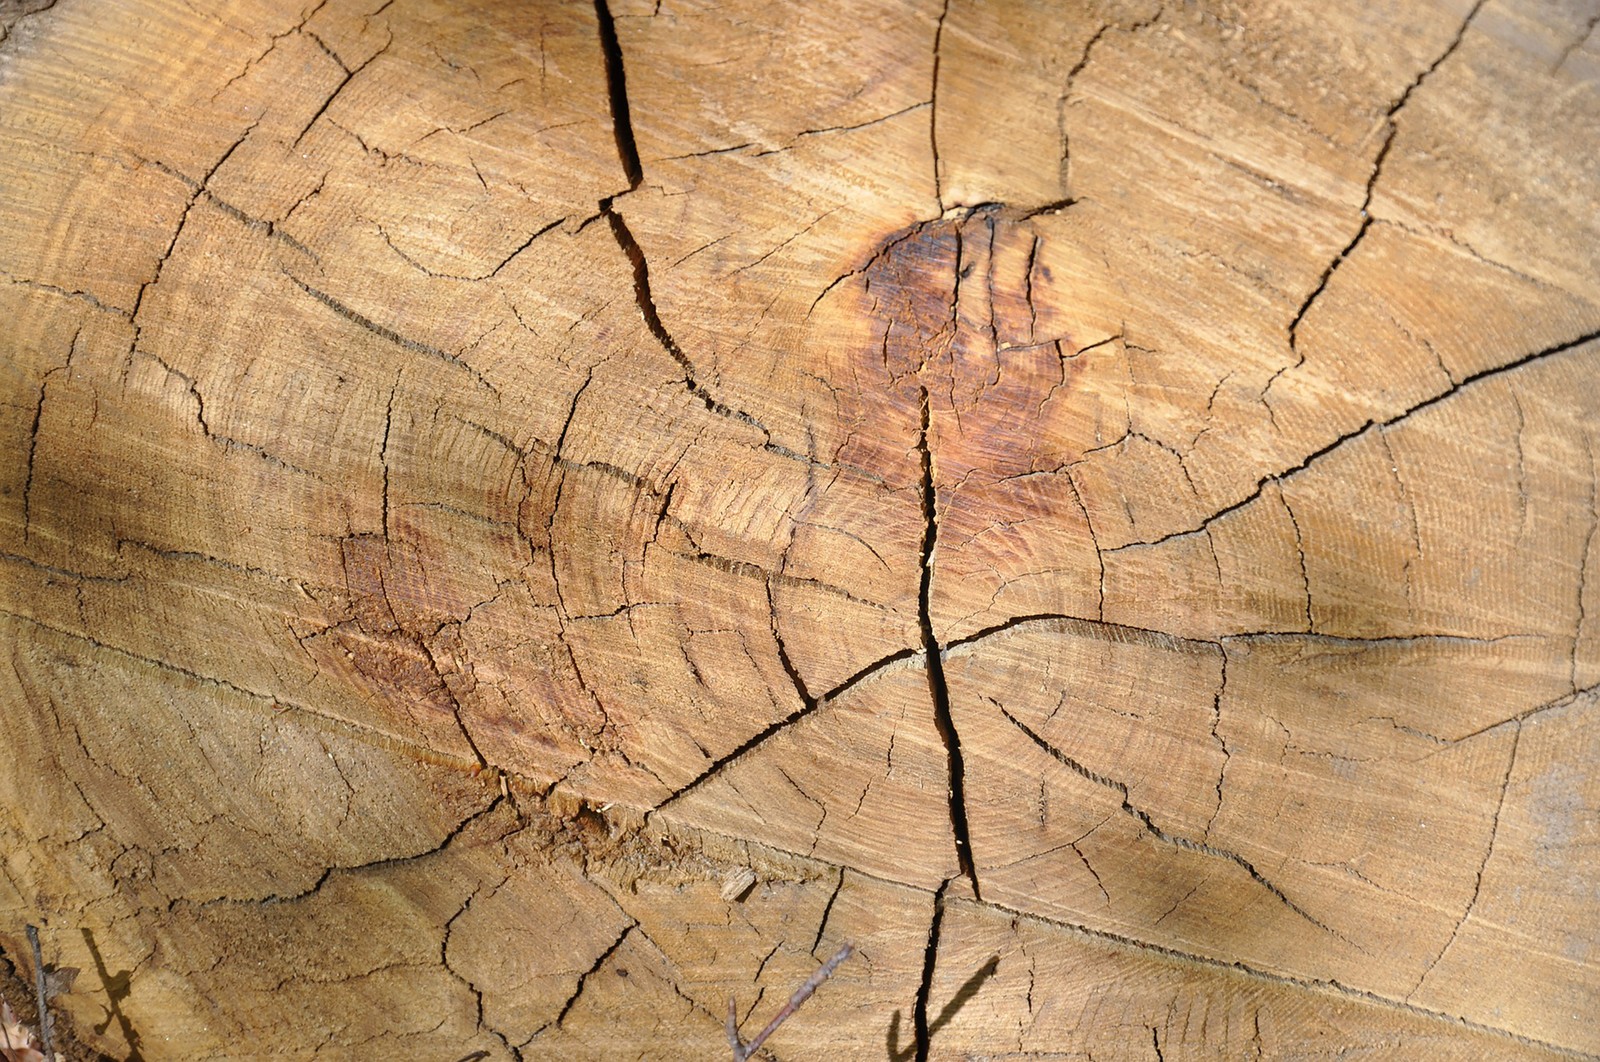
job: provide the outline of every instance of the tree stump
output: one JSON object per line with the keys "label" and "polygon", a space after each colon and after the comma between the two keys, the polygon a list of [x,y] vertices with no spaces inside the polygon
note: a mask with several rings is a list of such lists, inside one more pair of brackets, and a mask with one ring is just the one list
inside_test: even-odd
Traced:
{"label": "tree stump", "polygon": [[857,951],[763,1048],[773,1058],[1559,1057],[1600,1051],[1600,577],[1591,576],[1600,439],[1600,37],[1593,0],[1437,0],[1420,4],[816,2],[468,4],[435,0],[8,2],[0,6],[0,339],[5,355],[0,521],[4,632],[0,994],[32,1022],[32,923],[48,964],[84,972],[49,1003],[68,1058],[726,1058],[728,997],[748,1035],[843,942]]}

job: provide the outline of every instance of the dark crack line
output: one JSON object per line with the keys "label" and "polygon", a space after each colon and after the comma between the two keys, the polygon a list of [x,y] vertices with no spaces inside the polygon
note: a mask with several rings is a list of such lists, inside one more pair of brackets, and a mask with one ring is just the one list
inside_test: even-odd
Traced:
{"label": "dark crack line", "polygon": [[219,906],[251,907],[257,908],[270,904],[296,903],[318,894],[335,875],[366,874],[420,861],[444,853],[474,824],[496,812],[505,801],[505,797],[496,793],[488,804],[469,814],[456,823],[436,845],[417,852],[384,857],[361,863],[327,866],[311,886],[297,893],[245,898],[218,896],[201,900],[178,898],[169,905],[169,914],[181,905],[201,910]]}
{"label": "dark crack line", "polygon": [[931,420],[929,392],[923,385],[921,397],[921,422],[917,445],[921,459],[921,488],[924,531],[921,553],[921,575],[919,591],[919,622],[922,636],[935,725],[947,753],[949,814],[960,873],[969,880],[975,896],[982,898],[972,853],[964,790],[964,762],[960,739],[952,717],[949,691],[943,667],[942,652],[933,629],[931,607],[934,555],[937,544],[938,521],[933,459],[928,437]]}
{"label": "dark crack line", "polygon": [[[1029,923],[1064,930],[1144,955],[1239,975],[1259,984],[1269,984],[1327,995],[1372,1005],[1388,1012],[1398,1011],[1456,1028],[1464,1028],[1526,1046],[1556,1053],[1565,1057],[1593,1059],[1593,1055],[1506,1029],[1349,985],[1333,979],[1298,977],[1257,968],[1239,960],[1229,960],[1140,938],[1101,927],[1084,924],[991,900],[977,901],[951,899],[951,903],[961,903]],[[812,861],[831,868],[847,869],[864,880],[929,893],[928,889],[820,859]],[[702,832],[732,841],[751,842],[707,827],[697,827]],[[1538,710],[1571,704],[1575,698],[1569,697]],[[1600,694],[1600,685],[1584,691],[1586,695]],[[1518,717],[1525,720],[1531,712]]]}
{"label": "dark crack line", "polygon": [[299,131],[291,144],[291,150],[297,150],[302,140],[356,76],[381,55],[385,53],[393,42],[392,32],[390,40],[355,68],[346,68],[346,74]]}
{"label": "dark crack line", "polygon": [[1444,1024],[1452,1028],[1465,1029],[1573,1058],[1594,1059],[1592,1054],[1442,1011],[1432,1009],[1348,985],[1333,979],[1302,978],[1255,968],[1237,960],[1231,961],[1167,946],[1110,930],[1043,915],[992,901],[973,905],[1007,915],[1017,920],[1068,931],[1095,940],[1129,949],[1140,955],[1157,957],[1182,964],[1195,964],[1206,969],[1239,975],[1258,983],[1321,993],[1374,1006],[1387,1011],[1398,1011]]}
{"label": "dark crack line", "polygon": [[834,906],[843,888],[845,868],[839,867],[838,878],[820,917],[817,930],[809,952],[815,958],[817,950],[821,945],[824,934]]}
{"label": "dark crack line", "polygon": [[[482,891],[481,885],[470,894],[457,911],[445,924],[440,945],[439,965],[464,985],[474,998],[477,1028],[497,1038],[513,1059],[520,1061],[522,1057],[520,1050],[498,1029],[488,1024],[485,1018],[484,992],[475,982],[464,976],[452,966],[449,960],[450,938],[456,922],[468,912],[472,903]],[[491,895],[506,883],[508,876],[490,890]]]}
{"label": "dark crack line", "polygon": [[1309,633],[1314,631],[1315,625],[1312,607],[1312,589],[1309,580],[1309,573],[1301,528],[1285,494],[1280,488],[1278,492],[1279,500],[1290,521],[1294,534],[1299,570],[1304,591],[1304,610],[1305,632]]}
{"label": "dark crack line", "polygon": [[458,356],[448,351],[410,338],[362,314],[330,295],[305,283],[285,269],[283,274],[304,292],[336,314],[363,329],[403,349],[437,359],[471,374],[481,386],[498,395],[498,390],[483,377],[478,371]]}
{"label": "dark crack line", "polygon": [[1512,743],[1490,828],[1488,843],[1476,873],[1473,891],[1467,904],[1444,945],[1428,964],[1414,986],[1405,998],[1407,1002],[1420,990],[1428,977],[1454,944],[1463,926],[1472,913],[1480,897],[1485,873],[1493,853],[1498,836],[1498,832],[1519,748],[1522,726],[1518,719],[1513,732]]}
{"label": "dark crack line", "polygon": [[1595,330],[1566,341],[1529,353],[1497,366],[1490,366],[1465,376],[1457,383],[1428,398],[1424,399],[1384,420],[1368,419],[1361,426],[1339,435],[1293,465],[1263,477],[1240,499],[1213,512],[1195,526],[1171,532],[1152,539],[1134,541],[1108,548],[1107,552],[1157,545],[1207,529],[1213,523],[1259,498],[1268,484],[1285,480],[1305,470],[1316,461],[1348,442],[1374,429],[1387,429],[1423,410],[1449,399],[1471,385],[1565,353],[1600,339],[1600,330]]}
{"label": "dark crack line", "polygon": [[31,541],[31,494],[34,482],[38,439],[50,376],[57,370],[46,373],[40,384],[39,394],[30,428],[26,467],[25,481],[23,487],[23,502],[24,532],[23,540],[25,548]]}
{"label": "dark crack line", "polygon": [[667,797],[649,813],[653,815],[686,796],[711,779],[726,767],[774,736],[825,706],[855,686],[898,662],[911,659],[918,655],[916,650],[904,649],[869,664],[823,695],[804,701],[801,707],[783,718],[769,725],[711,764],[700,774]]}
{"label": "dark crack line", "polygon": [[[1126,625],[1091,617],[1085,617],[1061,613],[1037,613],[1012,617],[949,642],[945,647],[946,653],[968,648],[979,642],[1020,627],[1054,624],[1064,629],[1060,632],[1122,643],[1150,645],[1176,651],[1196,651],[1203,648],[1217,649],[1221,643],[1217,640],[1188,638],[1157,629]],[[1298,632],[1289,632],[1296,637],[1306,637]],[[1246,637],[1246,635],[1229,635],[1225,637]]]}
{"label": "dark crack line", "polygon": [[752,427],[763,434],[770,446],[770,432],[751,414],[729,406],[717,399],[698,381],[695,367],[662,322],[652,294],[648,263],[642,249],[620,213],[616,210],[612,198],[601,201],[601,212],[606,219],[617,242],[631,263],[634,279],[635,301],[648,329],[663,349],[668,353],[684,372],[683,384],[712,414]]}
{"label": "dark crack line", "polygon": [[1600,11],[1596,11],[1583,25],[1581,31],[1572,42],[1565,46],[1552,71],[1559,71],[1579,48],[1583,47],[1594,33],[1596,28],[1600,23]]}
{"label": "dark crack line", "polygon": [[1301,304],[1288,327],[1288,340],[1291,351],[1296,355],[1296,365],[1303,363],[1297,344],[1298,328],[1314,303],[1326,289],[1333,275],[1354,251],[1374,222],[1370,209],[1376,185],[1385,160],[1392,147],[1398,131],[1396,116],[1413,94],[1461,44],[1468,28],[1486,1],[1476,0],[1450,42],[1431,64],[1421,71],[1390,106],[1385,116],[1388,131],[1376,155],[1368,178],[1359,212],[1361,222],[1352,238],[1329,263],[1322,273],[1317,284]]}
{"label": "dark crack line", "polygon": [[786,644],[779,629],[777,608],[773,591],[773,582],[770,578],[766,584],[766,596],[769,609],[769,619],[779,661],[789,678],[802,704],[815,704],[817,699],[812,697],[803,679],[788,653]]}
{"label": "dark crack line", "polygon": [[488,760],[480,749],[466,723],[461,701],[446,679],[446,675],[441,669],[433,650],[421,635],[413,635],[422,658],[426,661],[448,700],[459,731],[481,770],[491,770],[498,773],[500,769]]}
{"label": "dark crack line", "polygon": [[1225,643],[1219,647],[1220,679],[1217,690],[1213,697],[1212,712],[1211,737],[1216,743],[1222,755],[1222,762],[1215,787],[1216,805],[1208,821],[1202,838],[1208,840],[1213,826],[1221,810],[1224,798],[1224,787],[1227,768],[1232,754],[1227,742],[1220,732],[1223,699],[1226,694],[1228,659],[1227,647]]}
{"label": "dark crack line", "polygon": [[1291,911],[1319,929],[1348,944],[1347,939],[1298,905],[1243,857],[1233,852],[1167,832],[1155,823],[1147,812],[1131,804],[1128,784],[1099,774],[1055,747],[1001,706],[999,711],[1010,723],[1045,753],[1084,779],[1118,794],[1121,799],[1121,810],[1136,821],[1155,839],[1170,846],[1224,860],[1238,867]]}
{"label": "dark crack line", "polygon": [[929,931],[925,948],[922,972],[913,1007],[913,1030],[915,1050],[915,1062],[928,1062],[931,1036],[928,1019],[928,1007],[936,965],[942,925],[950,879],[946,879],[935,893]]}
{"label": "dark crack line", "polygon": [[130,356],[137,350],[142,334],[142,327],[138,319],[146,293],[159,282],[167,264],[174,252],[195,206],[201,197],[208,192],[208,183],[260,124],[262,119],[258,118],[246,127],[234,141],[209,168],[198,182],[160,163],[155,163],[157,168],[173,177],[191,189],[171,238],[158,259],[151,280],[141,283],[128,318],[134,327],[134,335],[129,347]]}
{"label": "dark crack line", "polygon": [[938,109],[937,102],[941,57],[942,36],[945,22],[949,12],[950,0],[944,0],[936,25],[933,44],[931,81],[929,105],[929,137],[932,156],[935,197],[942,213],[944,202],[940,155],[938,145]]}
{"label": "dark crack line", "polygon": [[614,135],[617,151],[631,190],[637,189],[642,181],[642,168],[632,125],[626,82],[626,75],[622,52],[616,33],[615,22],[607,0],[594,0],[599,36],[604,60]]}
{"label": "dark crack line", "polygon": [[1587,573],[1597,534],[1600,530],[1600,505],[1596,504],[1600,493],[1600,476],[1596,467],[1596,456],[1592,445],[1586,437],[1585,450],[1590,472],[1588,498],[1590,525],[1579,560],[1576,584],[1576,619],[1570,660],[1569,681],[1575,695],[1579,689],[1579,654],[1588,618],[1586,605],[1587,583]]}
{"label": "dark crack line", "polygon": [[568,1014],[581,997],[590,977],[597,973],[622,945],[637,926],[638,922],[630,920],[630,924],[624,928],[617,938],[597,957],[589,969],[581,974],[573,993],[566,1001],[557,1016],[553,1024],[559,1028]]}
{"label": "dark crack line", "polygon": [[90,291],[73,290],[40,281],[17,277],[0,269],[0,280],[10,284],[55,295],[63,298],[86,302],[98,310],[124,318],[131,318],[131,311],[102,301]]}
{"label": "dark crack line", "polygon": [[26,614],[0,608],[0,617],[14,618],[61,637],[84,643],[93,648],[215,688],[227,690],[249,701],[267,703],[269,711],[276,713],[291,712],[309,724],[363,744],[403,753],[420,761],[468,771],[478,769],[478,763],[418,745],[397,734],[335,715],[327,714],[272,694],[264,693],[241,686],[227,679],[204,674],[176,663],[149,656],[102,641],[88,634],[58,627]]}
{"label": "dark crack line", "polygon": [[[706,409],[714,414],[755,428],[764,435],[766,448],[783,456],[798,457],[793,452],[772,442],[770,432],[750,414],[721,402],[698,382],[696,369],[662,321],[652,293],[648,263],[642,248],[615,206],[615,197],[607,197],[599,202],[600,212],[632,266],[636,302],[648,328],[659,344],[683,368],[685,388],[703,403]],[[627,90],[624,60],[607,0],[594,0],[602,51],[604,55],[615,139],[619,157],[629,183],[627,191],[637,190],[642,182],[642,168],[633,129]]]}
{"label": "dark crack line", "polygon": [[537,240],[565,223],[569,218],[559,217],[538,227],[521,243],[509,252],[488,271],[480,274],[456,274],[432,270],[396,245],[388,233],[381,224],[376,226],[377,232],[389,248],[411,267],[431,278],[475,282],[496,278],[508,265],[531,246]]}

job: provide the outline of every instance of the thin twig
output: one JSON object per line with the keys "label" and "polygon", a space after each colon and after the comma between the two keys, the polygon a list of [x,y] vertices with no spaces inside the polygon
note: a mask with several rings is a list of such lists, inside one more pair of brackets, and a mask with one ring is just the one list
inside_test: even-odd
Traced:
{"label": "thin twig", "polygon": [[748,1043],[742,1043],[738,1036],[735,999],[730,996],[727,1028],[735,1062],[745,1062],[785,1020],[797,1010],[853,951],[853,945],[846,943],[832,957],[819,967],[795,993],[762,1031]]}
{"label": "thin twig", "polygon": [[42,958],[42,952],[38,930],[31,923],[24,928],[32,949],[35,974],[39,1026],[43,1048],[44,1062],[52,1062],[53,1054],[50,1016],[46,1008],[46,974]]}
{"label": "thin twig", "polygon": [[742,1062],[746,1059],[745,1046],[739,1038],[736,1011],[735,997],[730,994],[726,1027],[730,1045],[732,1046],[734,1062]]}

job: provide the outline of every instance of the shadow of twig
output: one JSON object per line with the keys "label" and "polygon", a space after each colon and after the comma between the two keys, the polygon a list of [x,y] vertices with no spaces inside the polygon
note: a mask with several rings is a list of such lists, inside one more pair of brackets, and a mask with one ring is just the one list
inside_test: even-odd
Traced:
{"label": "shadow of twig", "polygon": [[[1000,956],[994,955],[968,979],[946,1004],[928,1028],[928,1037],[930,1041],[940,1028],[947,1024],[998,970]],[[891,1062],[907,1062],[917,1056],[919,1045],[914,1042],[903,1049],[899,1046],[899,1032],[901,1021],[901,1012],[896,1009],[892,1017],[887,1037],[886,1047]]]}
{"label": "shadow of twig", "polygon": [[114,975],[109,972],[91,930],[85,927],[80,930],[95,964],[96,970],[109,1000],[105,1020],[93,1026],[97,1035],[104,1035],[114,1020],[129,1047],[125,1062],[143,1062],[140,1037],[120,1005],[128,998],[131,988],[131,971],[121,970]]}

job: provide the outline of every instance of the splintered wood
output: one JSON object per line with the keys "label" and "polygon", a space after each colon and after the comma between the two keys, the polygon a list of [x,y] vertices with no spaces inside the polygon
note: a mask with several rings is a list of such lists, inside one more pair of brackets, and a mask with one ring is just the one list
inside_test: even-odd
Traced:
{"label": "splintered wood", "polygon": [[10,666],[0,670],[0,996],[34,1027],[32,924],[49,967],[84,971],[49,1007],[67,1058],[713,1058],[756,1029],[846,943],[856,950],[756,1053],[759,1058],[1270,1057],[1547,1058],[1600,1053],[1600,577],[1589,571],[1600,526],[1600,43],[1593,4],[1444,0],[1416,4],[816,2],[326,0],[318,4],[0,3],[0,614]]}

